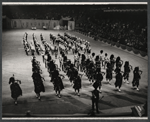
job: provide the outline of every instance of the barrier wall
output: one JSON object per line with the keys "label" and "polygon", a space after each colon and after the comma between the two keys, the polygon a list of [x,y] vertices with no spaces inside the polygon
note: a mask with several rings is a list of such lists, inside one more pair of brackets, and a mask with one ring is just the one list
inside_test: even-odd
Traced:
{"label": "barrier wall", "polygon": [[[42,20],[28,19],[12,19],[11,22],[11,28],[27,28],[31,29],[31,27],[36,27],[38,29],[42,29],[44,25],[45,27],[46,25],[47,29],[60,29],[60,22],[61,24],[60,20]],[[68,21],[68,30],[74,30],[75,26],[75,22],[73,21]]]}

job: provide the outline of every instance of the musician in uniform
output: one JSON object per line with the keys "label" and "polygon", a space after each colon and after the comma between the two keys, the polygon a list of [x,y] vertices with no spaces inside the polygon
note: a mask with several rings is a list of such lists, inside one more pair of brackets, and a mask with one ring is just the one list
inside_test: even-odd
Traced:
{"label": "musician in uniform", "polygon": [[101,64],[101,66],[105,65],[103,64],[104,60],[103,50],[101,50],[100,53],[99,57]]}
{"label": "musician in uniform", "polygon": [[101,94],[102,84],[103,83],[101,83],[103,79],[103,75],[105,74],[102,73],[100,68],[97,68],[96,70],[95,77],[95,81],[93,85],[94,87],[97,86],[99,87],[99,91]]}
{"label": "musician in uniform", "polygon": [[114,57],[113,53],[110,57],[110,63],[113,70],[114,68],[115,60]]}
{"label": "musician in uniform", "polygon": [[62,67],[64,54],[61,50],[60,52],[59,59],[60,67],[61,71],[62,69]]}
{"label": "musician in uniform", "polygon": [[79,71],[79,58],[80,58],[78,54],[78,51],[75,51],[74,60],[74,65]]}
{"label": "musician in uniform", "polygon": [[126,61],[124,67],[124,72],[123,76],[124,78],[124,82],[130,83],[129,82],[129,74],[132,68],[132,67],[133,66],[129,65],[129,61]]}
{"label": "musician in uniform", "polygon": [[123,62],[119,56],[116,58],[116,67],[115,72],[116,72],[119,70],[117,69],[121,69],[121,67],[123,63]]}
{"label": "musician in uniform", "polygon": [[120,92],[121,91],[120,87],[121,89],[123,76],[120,69],[118,69],[118,71],[116,75],[116,79],[115,86],[118,90]]}
{"label": "musician in uniform", "polygon": [[77,90],[77,95],[80,96],[79,91],[80,93],[81,85],[81,79],[78,73],[78,71],[76,71],[74,72],[74,76],[73,83],[74,83],[73,87],[75,90],[75,95]]}
{"label": "musician in uniform", "polygon": [[97,90],[98,86],[98,85],[93,88],[95,88],[92,92],[92,109],[94,112],[94,107],[96,104],[96,110],[98,114],[99,112],[98,108],[99,96],[99,91]]}
{"label": "musician in uniform", "polygon": [[94,82],[95,68],[94,63],[93,62],[89,60],[89,64],[86,65],[88,65],[87,68],[87,74],[88,78],[92,85],[93,81]]}
{"label": "musician in uniform", "polygon": [[91,56],[91,60],[94,64],[95,62],[95,53],[93,52]]}
{"label": "musician in uniform", "polygon": [[16,80],[14,76],[14,73],[12,77],[10,77],[9,81],[11,93],[11,96],[14,100],[15,105],[17,105],[17,100],[19,96],[22,96],[22,89],[21,89],[19,84],[21,84],[21,81],[20,80]]}
{"label": "musician in uniform", "polygon": [[133,76],[134,74],[132,83],[133,87],[136,86],[138,88],[136,88],[138,92],[139,88],[138,89],[139,85],[139,81],[141,78],[142,71],[138,69],[140,68],[139,67],[135,67],[134,71],[133,72]]}
{"label": "musician in uniform", "polygon": [[73,85],[73,80],[75,76],[74,73],[78,70],[73,66],[75,65],[71,64],[69,69],[67,73],[67,75],[69,78],[71,85]]}
{"label": "musician in uniform", "polygon": [[104,69],[106,68],[108,61],[109,63],[109,58],[107,57],[108,55],[109,54],[105,53],[104,62]]}
{"label": "musician in uniform", "polygon": [[62,69],[65,73],[66,71],[66,67],[68,58],[67,60],[67,56],[64,56],[63,61]]}
{"label": "musician in uniform", "polygon": [[95,59],[95,64],[96,68],[101,68],[101,64],[98,54]]}
{"label": "musician in uniform", "polygon": [[77,62],[77,67],[78,71],[81,71],[81,55],[82,54],[78,53],[77,61],[78,63]]}
{"label": "musician in uniform", "polygon": [[48,64],[48,71],[50,75],[51,78],[52,73],[56,68],[56,66],[53,60],[51,60]]}
{"label": "musician in uniform", "polygon": [[58,70],[55,70],[53,75],[53,79],[54,89],[56,93],[56,97],[58,94],[59,99],[61,97],[60,94],[61,90],[65,88],[64,87],[61,77],[60,78]]}
{"label": "musician in uniform", "polygon": [[40,92],[45,92],[45,88],[43,84],[43,82],[44,78],[42,77],[41,76],[38,72],[34,71],[36,72],[33,72],[32,76],[34,85],[34,90],[36,94],[36,97],[40,100],[41,99],[40,94]]}
{"label": "musician in uniform", "polygon": [[110,63],[107,63],[106,76],[106,80],[110,85],[111,83],[110,82],[112,79],[112,68]]}
{"label": "musician in uniform", "polygon": [[28,35],[26,31],[25,34],[25,39],[27,40]]}
{"label": "musician in uniform", "polygon": [[88,47],[87,52],[87,59],[90,59],[91,61],[91,51]]}
{"label": "musician in uniform", "polygon": [[31,41],[31,55],[34,56],[35,54],[35,50],[33,45]]}
{"label": "musician in uniform", "polygon": [[54,47],[55,59],[57,59],[58,51],[58,47],[56,46]]}
{"label": "musician in uniform", "polygon": [[85,66],[86,56],[83,54],[82,53],[81,60],[81,71],[82,73],[85,69]]}

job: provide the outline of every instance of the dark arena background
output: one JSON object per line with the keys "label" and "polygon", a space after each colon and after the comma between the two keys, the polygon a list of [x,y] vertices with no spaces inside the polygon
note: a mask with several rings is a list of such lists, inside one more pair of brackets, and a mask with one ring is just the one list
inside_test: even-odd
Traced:
{"label": "dark arena background", "polygon": [[[138,5],[134,4],[98,5],[100,4],[92,5],[49,5],[8,5],[3,4],[2,7],[2,70],[2,114],[3,118],[12,117],[94,117],[147,117],[147,105],[148,95],[147,91],[148,87],[148,62],[147,39],[147,4]],[[121,68],[121,74],[124,75],[124,65],[126,61],[129,61],[130,67],[129,80],[125,82],[124,77],[119,80],[122,84],[120,89],[115,88],[116,77],[117,73],[115,72],[116,66],[116,62],[114,65],[114,69],[112,72],[112,78],[109,83],[106,78],[108,66],[104,56],[100,62],[101,72],[104,75],[100,85],[101,89],[98,88],[99,93],[98,110],[92,108],[92,92],[94,89],[95,78],[91,84],[90,78],[95,76],[95,63],[92,68],[81,70],[81,62],[75,63],[74,68],[79,66],[78,73],[81,79],[81,87],[79,94],[75,93],[74,86],[75,82],[71,83],[67,73],[71,69],[67,69],[65,63],[64,66],[65,70],[60,67],[60,52],[64,52],[68,59],[74,64],[75,56],[78,56],[76,48],[80,54],[85,54],[86,58],[90,57],[94,52],[96,56],[101,56],[100,51],[103,50],[103,56],[107,53],[108,60],[113,53],[115,63],[117,57],[120,56],[122,64]],[[60,96],[56,94],[54,89],[55,83],[51,81],[52,75],[48,66],[47,52],[49,53],[59,71],[60,76],[64,87],[61,91]],[[32,76],[33,72],[33,57],[37,62],[39,73],[44,79],[42,81],[46,92],[41,92],[40,97],[36,98],[35,87]],[[22,96],[19,96],[17,100],[13,99],[14,91],[10,87],[12,83],[8,84],[13,74],[22,91]],[[139,67],[138,73],[140,73],[139,86],[133,86],[134,72],[134,67]],[[54,50],[56,46],[58,50]],[[91,49],[91,52],[86,50]],[[109,59],[108,62],[112,62]],[[73,82],[75,78],[73,77]]]}

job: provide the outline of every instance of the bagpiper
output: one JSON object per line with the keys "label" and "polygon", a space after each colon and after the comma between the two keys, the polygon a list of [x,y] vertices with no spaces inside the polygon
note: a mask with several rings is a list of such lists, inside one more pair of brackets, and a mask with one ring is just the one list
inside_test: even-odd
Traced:
{"label": "bagpiper", "polygon": [[9,82],[10,85],[11,83],[10,88],[11,92],[11,96],[14,100],[15,105],[17,105],[17,100],[19,96],[22,96],[22,90],[19,84],[21,84],[21,81],[19,80],[15,80],[15,78],[14,73],[12,77],[10,77]]}
{"label": "bagpiper", "polygon": [[107,64],[109,61],[108,55],[109,54],[105,53],[104,62],[104,70],[106,68]]}
{"label": "bagpiper", "polygon": [[101,92],[102,88],[102,83],[101,83],[103,79],[103,77],[105,74],[103,71],[102,73],[100,68],[97,68],[96,70],[95,77],[95,81],[93,85],[94,88],[98,86],[99,87],[99,91],[101,94],[102,90]]}
{"label": "bagpiper", "polygon": [[110,83],[112,79],[112,70],[113,72],[112,67],[110,63],[107,63],[106,76],[106,81],[110,84],[112,83]]}
{"label": "bagpiper", "polygon": [[114,68],[115,60],[114,57],[113,53],[110,57],[110,63],[113,70]]}
{"label": "bagpiper", "polygon": [[136,86],[137,92],[139,90],[138,86],[139,88],[139,81],[141,78],[142,71],[138,69],[140,68],[139,67],[135,67],[135,68],[133,72],[133,76],[134,74],[132,83],[133,87]]}
{"label": "bagpiper", "polygon": [[95,59],[95,64],[96,68],[101,68],[101,64],[98,54]]}
{"label": "bagpiper", "polygon": [[129,61],[126,61],[124,65],[124,72],[123,76],[124,78],[124,82],[125,82],[129,84],[129,74],[132,69],[132,67],[133,66],[129,65]]}
{"label": "bagpiper", "polygon": [[79,91],[80,93],[81,85],[81,79],[78,73],[78,71],[76,71],[74,72],[74,76],[73,83],[74,83],[73,87],[75,90],[75,95],[77,90],[77,95],[80,96]]}
{"label": "bagpiper", "polygon": [[116,79],[115,86],[118,90],[120,92],[121,91],[120,87],[121,89],[123,76],[120,69],[118,69],[118,71],[116,75]]}
{"label": "bagpiper", "polygon": [[119,68],[120,69],[121,69],[123,62],[119,56],[116,58],[116,67],[115,71],[117,74]]}
{"label": "bagpiper", "polygon": [[55,73],[53,75],[53,79],[54,89],[56,93],[56,97],[58,94],[59,99],[61,97],[60,94],[61,90],[65,89],[64,88],[64,87],[61,77],[60,78],[58,70],[56,70],[52,73]]}
{"label": "bagpiper", "polygon": [[54,48],[55,59],[57,59],[58,53],[58,47],[56,45]]}
{"label": "bagpiper", "polygon": [[36,72],[33,72],[32,76],[34,85],[34,90],[36,94],[36,97],[40,100],[41,99],[40,92],[45,92],[45,88],[43,84],[43,80],[46,80],[42,77],[41,76],[38,72],[34,71]]}
{"label": "bagpiper", "polygon": [[103,50],[101,50],[100,53],[99,57],[101,64],[102,68],[104,64],[103,65],[104,59]]}

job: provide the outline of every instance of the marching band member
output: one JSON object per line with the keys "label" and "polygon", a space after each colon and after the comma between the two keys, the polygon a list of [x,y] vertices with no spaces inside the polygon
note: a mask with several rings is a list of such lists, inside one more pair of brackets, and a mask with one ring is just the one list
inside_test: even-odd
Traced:
{"label": "marching band member", "polygon": [[139,88],[139,81],[141,78],[142,71],[138,69],[140,68],[139,67],[135,67],[134,72],[133,70],[133,75],[134,75],[132,83],[133,87],[136,86],[137,87],[136,90],[138,91],[139,90],[138,86]]}
{"label": "marching band member", "polygon": [[60,52],[59,59],[60,67],[61,71],[62,69],[62,67],[64,54],[61,50]]}
{"label": "marching band member", "polygon": [[116,75],[116,79],[115,86],[118,90],[120,92],[121,91],[120,87],[121,89],[123,76],[120,69],[118,69],[118,71]]}
{"label": "marching band member", "polygon": [[91,85],[94,81],[95,69],[94,63],[93,62],[89,60],[89,64],[87,68],[87,74],[88,78],[91,83]]}
{"label": "marching band member", "polygon": [[103,50],[101,50],[100,53],[99,57],[101,64],[101,66],[105,65],[103,64],[104,60]]}
{"label": "marching band member", "polygon": [[86,57],[84,54],[82,54],[81,59],[81,72],[85,71],[85,69]]}
{"label": "marching band member", "polygon": [[105,53],[104,62],[104,69],[106,68],[108,61],[109,63],[109,58],[107,57],[107,53]]}
{"label": "marching band member", "polygon": [[114,57],[113,53],[110,57],[110,63],[113,70],[114,68],[115,60]]}
{"label": "marching band member", "polygon": [[63,61],[62,69],[65,73],[66,71],[67,60],[67,56],[64,56]]}
{"label": "marching band member", "polygon": [[55,59],[57,59],[58,51],[58,47],[56,46],[54,47]]}
{"label": "marching band member", "polygon": [[93,52],[91,56],[91,60],[95,65],[95,53]]}
{"label": "marching band member", "polygon": [[101,64],[98,54],[95,59],[95,64],[96,68],[101,68]]}
{"label": "marching band member", "polygon": [[36,70],[35,73],[34,71],[32,75],[34,86],[34,90],[36,94],[36,97],[40,100],[41,99],[40,92],[45,92],[45,88],[43,84],[43,82],[44,78],[42,77],[41,76]]}
{"label": "marching band member", "polygon": [[94,107],[96,104],[96,110],[98,114],[99,112],[98,108],[99,96],[99,91],[97,90],[98,86],[99,85],[95,85],[94,88],[95,88],[92,92],[92,111],[94,111]]}
{"label": "marching band member", "polygon": [[59,99],[61,97],[60,94],[61,90],[65,88],[64,87],[61,77],[60,78],[58,70],[55,70],[53,75],[53,79],[54,89],[56,93],[56,97],[58,94]]}
{"label": "marching band member", "polygon": [[119,56],[116,58],[116,69],[114,70],[116,74],[120,68],[121,71],[121,67],[123,63],[123,60],[122,62]]}
{"label": "marching band member", "polygon": [[75,65],[71,64],[69,69],[67,73],[67,75],[69,78],[71,85],[73,85],[73,80],[75,76],[74,73],[78,70],[73,66]]}
{"label": "marching band member", "polygon": [[112,79],[112,67],[110,63],[107,63],[106,76],[106,82],[107,80],[110,85],[111,83],[110,82]]}
{"label": "marching band member", "polygon": [[123,76],[124,78],[124,82],[130,83],[129,82],[129,74],[132,69],[132,66],[128,64],[130,63],[127,61],[126,61],[124,65],[124,72]]}
{"label": "marching band member", "polygon": [[121,67],[123,63],[123,62],[119,56],[116,58],[116,67],[120,68],[121,70]]}
{"label": "marching band member", "polygon": [[31,47],[31,54],[33,57],[35,53],[35,49],[32,43],[32,41],[30,45]]}
{"label": "marching band member", "polygon": [[99,87],[99,91],[101,94],[102,90],[101,92],[102,87],[101,89],[102,86],[102,83],[101,83],[103,79],[104,73],[100,71],[102,70],[99,68],[97,68],[96,71],[95,77],[95,81],[93,85],[93,86],[96,85]]}
{"label": "marching band member", "polygon": [[78,71],[76,71],[74,72],[74,76],[73,83],[74,83],[73,87],[75,90],[75,95],[77,90],[77,95],[80,96],[79,91],[80,93],[81,85],[81,79],[78,73]]}
{"label": "marching band member", "polygon": [[14,73],[12,77],[10,77],[9,81],[11,93],[11,96],[14,100],[15,105],[17,105],[17,100],[19,96],[22,96],[22,90],[19,84],[21,84],[21,81],[20,80],[16,80],[14,75]]}

